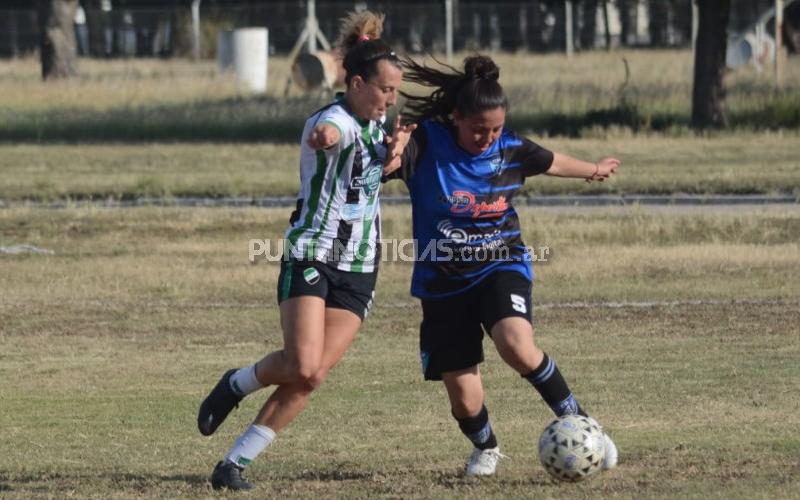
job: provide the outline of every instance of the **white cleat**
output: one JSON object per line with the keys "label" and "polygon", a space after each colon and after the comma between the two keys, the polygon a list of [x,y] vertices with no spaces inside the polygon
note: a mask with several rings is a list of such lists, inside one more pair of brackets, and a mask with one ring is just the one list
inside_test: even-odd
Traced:
{"label": "white cleat", "polygon": [[480,476],[490,476],[495,474],[497,464],[500,458],[508,458],[499,451],[498,447],[483,450],[476,448],[472,451],[466,468],[465,475],[469,477]]}
{"label": "white cleat", "polygon": [[605,449],[604,456],[601,468],[605,471],[613,468],[617,465],[618,459],[618,451],[616,446],[607,433],[603,433],[604,441],[604,445]]}

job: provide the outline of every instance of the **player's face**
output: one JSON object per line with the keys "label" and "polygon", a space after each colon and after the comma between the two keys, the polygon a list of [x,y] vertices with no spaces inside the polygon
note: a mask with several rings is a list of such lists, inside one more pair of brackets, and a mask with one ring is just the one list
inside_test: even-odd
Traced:
{"label": "player's face", "polygon": [[396,104],[398,89],[402,82],[402,71],[386,59],[377,61],[377,74],[367,80],[363,80],[360,76],[355,76],[351,82],[351,90],[355,112],[361,119],[377,120],[386,115],[388,108]]}
{"label": "player's face", "polygon": [[474,155],[480,154],[487,150],[500,136],[504,124],[506,112],[502,106],[492,109],[473,114],[461,116],[456,110],[453,115],[458,137],[458,144],[465,150]]}

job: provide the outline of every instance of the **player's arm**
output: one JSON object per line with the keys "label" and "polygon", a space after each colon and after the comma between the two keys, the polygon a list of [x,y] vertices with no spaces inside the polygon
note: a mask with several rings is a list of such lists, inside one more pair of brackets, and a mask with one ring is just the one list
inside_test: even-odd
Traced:
{"label": "player's arm", "polygon": [[[405,125],[398,136],[400,141],[404,141],[405,143],[402,149],[399,149],[399,155],[393,158],[387,154],[387,161],[384,166],[384,173],[382,177],[382,182],[394,179],[400,179],[408,182],[414,174],[418,162],[422,157],[427,146],[427,135],[424,127],[418,127],[413,125]],[[388,151],[392,151],[390,142]]]}
{"label": "player's arm", "polygon": [[334,124],[330,122],[321,122],[312,129],[307,140],[307,144],[314,150],[327,149],[339,143],[342,137],[340,129]]}
{"label": "player's arm", "polygon": [[392,135],[386,137],[387,150],[387,154],[383,170],[383,175],[388,176],[401,167],[403,163],[403,154],[411,138],[413,131],[417,128],[417,124],[407,124],[403,125],[401,122],[401,115],[398,114],[395,120]]}
{"label": "player's arm", "polygon": [[612,157],[605,157],[595,163],[588,162],[574,158],[564,154],[554,152],[551,166],[545,173],[552,176],[576,178],[583,178],[590,182],[594,180],[602,181],[614,174],[621,164],[620,160]]}

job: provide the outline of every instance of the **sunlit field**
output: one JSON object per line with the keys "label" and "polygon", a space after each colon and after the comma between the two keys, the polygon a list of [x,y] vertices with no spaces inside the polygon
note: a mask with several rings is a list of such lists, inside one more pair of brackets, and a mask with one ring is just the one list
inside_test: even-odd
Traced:
{"label": "sunlit field", "polygon": [[[248,259],[250,239],[278,241],[286,227],[290,208],[106,208],[103,202],[152,199],[294,197],[298,187],[298,140],[304,117],[331,98],[326,94],[302,95],[292,87],[285,96],[288,61],[272,57],[267,96],[246,96],[209,61],[81,60],[79,78],[42,84],[35,59],[0,62],[0,498],[93,498],[209,497],[211,469],[268,395],[270,388],[245,400],[213,437],[201,437],[195,424],[197,406],[224,370],[249,363],[282,344],[275,295],[278,263]],[[755,207],[529,207],[518,204],[525,242],[547,260],[535,263],[534,314],[538,343],[555,358],[583,406],[605,426],[621,450],[619,467],[581,484],[555,484],[538,463],[534,445],[551,416],[535,391],[500,360],[486,339],[487,361],[482,367],[493,424],[505,455],[496,477],[475,481],[461,477],[471,446],[456,428],[442,387],[421,380],[418,351],[419,303],[408,294],[411,262],[382,262],[375,306],[351,349],[303,413],[245,473],[257,486],[254,497],[433,498],[788,498],[800,491],[800,395],[800,204]],[[743,68],[726,75],[732,129],[697,135],[688,128],[693,60],[689,51],[614,51],[577,54],[571,61],[560,55],[495,54],[511,103],[508,125],[550,149],[590,160],[613,154],[624,162],[618,176],[604,184],[542,177],[527,179],[520,196],[617,194],[800,196],[800,57],[789,58],[785,86],[777,90],[768,71]],[[383,238],[409,239],[412,225],[408,205],[383,206]],[[7,248],[30,244],[44,253],[6,254]],[[402,182],[384,184],[384,195],[404,196]]]}
{"label": "sunlit field", "polygon": [[[34,141],[248,141],[290,142],[299,134],[304,117],[330,98],[323,92],[306,97],[293,88],[285,95],[289,66],[287,59],[273,56],[269,63],[268,94],[256,97],[240,94],[230,76],[220,76],[213,62],[141,60],[115,61],[81,60],[80,77],[62,82],[41,83],[38,62],[33,59],[0,62],[0,141]],[[691,103],[692,56],[690,51],[600,51],[575,55],[570,61],[559,54],[495,54],[501,69],[501,79],[511,99],[509,124],[521,130],[550,135],[591,136],[619,133],[658,131],[672,135],[686,135]],[[753,67],[742,67],[727,76],[727,100],[733,126],[745,130],[767,130],[800,127],[800,57],[788,59],[784,88],[776,89],[770,70],[758,74]],[[630,73],[626,82],[625,60]]]}
{"label": "sunlit field", "polygon": [[[494,424],[506,455],[496,477],[482,481],[464,480],[459,473],[471,448],[453,422],[441,387],[420,380],[417,349],[418,306],[407,294],[410,264],[384,262],[375,307],[352,348],[304,413],[248,471],[258,496],[349,497],[674,497],[790,497],[799,486],[800,441],[792,431],[800,425],[796,385],[800,372],[800,345],[796,326],[800,320],[800,212],[794,207],[741,212],[628,209],[521,210],[527,243],[550,248],[549,261],[536,264],[535,319],[540,344],[556,358],[584,405],[605,424],[621,450],[619,468],[578,485],[554,484],[537,462],[534,443],[551,416],[533,390],[500,361],[488,344],[484,373]],[[224,369],[245,364],[280,344],[275,293],[278,265],[270,262],[248,263],[248,240],[280,238],[287,215],[284,209],[73,209],[53,211],[19,208],[0,210],[0,242],[30,243],[55,254],[0,256],[0,425],[4,430],[0,469],[2,496],[161,497],[210,495],[207,478],[213,465],[253,415],[267,392],[248,398],[213,438],[201,437],[195,427],[196,406]],[[411,234],[407,210],[399,207],[385,210],[385,238],[403,238]]]}
{"label": "sunlit field", "polygon": [[[272,196],[295,197],[299,186],[299,149],[297,144],[170,144],[153,143],[144,145],[118,144],[82,145],[0,145],[0,200],[18,203],[24,201],[135,199],[153,197],[254,197]],[[800,140],[796,132],[778,133],[746,133],[704,138],[689,137],[671,138],[638,136],[601,139],[546,138],[530,135],[531,139],[551,149],[585,159],[595,160],[613,154],[624,162],[620,174],[612,182],[592,183],[541,176],[527,180],[521,191],[523,196],[558,194],[725,194],[800,195],[800,161],[796,145]],[[406,191],[402,182],[389,182],[382,188],[385,195],[403,195]]]}

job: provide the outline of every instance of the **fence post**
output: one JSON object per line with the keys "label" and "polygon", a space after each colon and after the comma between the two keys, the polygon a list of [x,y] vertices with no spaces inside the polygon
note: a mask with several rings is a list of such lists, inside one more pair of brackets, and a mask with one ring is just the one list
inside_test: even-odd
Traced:
{"label": "fence post", "polygon": [[200,58],[200,18],[199,9],[201,0],[192,0],[191,8],[192,22],[192,49],[193,59],[196,63]]}
{"label": "fence post", "polygon": [[574,52],[573,25],[573,4],[572,0],[565,0],[565,21],[566,53],[568,58],[571,58]]}
{"label": "fence post", "polygon": [[774,62],[776,83],[777,87],[781,87],[783,82],[783,61],[782,54],[783,50],[782,45],[783,8],[784,4],[783,0],[775,0],[775,58]]}
{"label": "fence post", "polygon": [[694,53],[696,49],[696,43],[698,31],[698,11],[697,0],[691,0],[691,24],[692,22],[691,30],[692,48]]}
{"label": "fence post", "polygon": [[445,19],[446,27],[445,25],[446,47],[446,57],[448,62],[452,62],[453,54],[453,0],[445,0]]}

